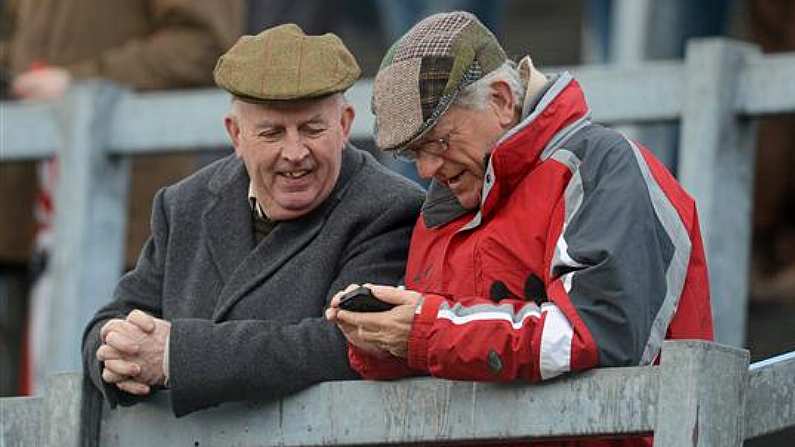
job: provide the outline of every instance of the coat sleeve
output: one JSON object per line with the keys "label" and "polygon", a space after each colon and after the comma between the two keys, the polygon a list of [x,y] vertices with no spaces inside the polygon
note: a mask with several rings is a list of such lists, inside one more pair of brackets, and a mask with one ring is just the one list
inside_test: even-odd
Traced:
{"label": "coat sleeve", "polygon": [[149,7],[151,14],[151,34],[127,41],[121,46],[108,49],[91,58],[65,66],[77,78],[101,77],[140,89],[156,89],[212,85],[212,70],[218,58],[243,32],[243,2],[239,0],[206,0],[200,1],[178,0],[151,0]]}
{"label": "coat sleeve", "polygon": [[563,195],[558,200],[548,231],[546,246],[544,292],[535,302],[507,299],[496,304],[484,297],[465,300],[476,305],[463,306],[445,297],[427,295],[414,322],[409,342],[409,367],[430,372],[434,376],[453,379],[503,381],[518,379],[533,381],[548,379],[564,373],[593,367],[650,364],[656,357],[680,296],[690,256],[689,236],[678,214],[656,181],[638,148],[623,141],[594,149],[582,156],[563,149],[553,156],[554,161],[568,167],[571,175]]}
{"label": "coat sleeve", "polygon": [[112,385],[105,383],[101,377],[103,363],[96,359],[96,352],[100,345],[100,331],[105,322],[114,318],[125,318],[133,309],[139,309],[157,317],[162,317],[162,280],[166,241],[168,236],[168,224],[164,207],[164,188],[155,195],[151,222],[152,235],[145,245],[134,270],[124,275],[115,289],[113,301],[99,310],[89,322],[84,332],[82,342],[83,369],[94,384],[103,394],[113,408],[117,404],[128,405],[137,402],[143,398],[122,391]]}
{"label": "coat sleeve", "polygon": [[[178,319],[173,321],[170,352],[172,403],[175,414],[180,415],[225,401],[278,398],[322,381],[352,379],[358,378],[348,363],[346,341],[335,325],[320,317],[293,322],[242,320],[217,323],[207,319]],[[327,304],[335,293],[352,283],[370,282],[384,284],[396,284],[403,277],[410,233],[421,202],[419,195],[400,194],[383,199],[383,209],[362,218],[345,249],[339,256],[339,268],[325,298]]]}

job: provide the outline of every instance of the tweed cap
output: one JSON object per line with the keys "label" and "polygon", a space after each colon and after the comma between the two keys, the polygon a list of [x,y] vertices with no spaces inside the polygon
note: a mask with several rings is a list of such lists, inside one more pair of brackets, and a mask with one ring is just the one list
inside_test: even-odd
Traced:
{"label": "tweed cap", "polygon": [[301,99],[319,97],[346,90],[359,78],[361,71],[356,60],[337,35],[330,33],[318,36],[306,35],[296,24],[286,24],[268,29],[254,36],[243,36],[224,54],[218,59],[214,72],[216,85],[245,100],[255,102]]}
{"label": "tweed cap", "polygon": [[432,15],[419,22],[390,48],[384,58],[374,81],[372,104],[373,112],[376,118],[375,133],[377,147],[386,151],[402,148],[421,137],[434,126],[451,105],[461,90],[499,67],[507,61],[507,56],[494,35],[471,13],[458,11]]}

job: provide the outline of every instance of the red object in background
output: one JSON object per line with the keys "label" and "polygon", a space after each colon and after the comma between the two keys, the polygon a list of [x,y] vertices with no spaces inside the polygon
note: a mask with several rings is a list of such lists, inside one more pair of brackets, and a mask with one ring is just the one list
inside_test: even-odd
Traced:
{"label": "red object in background", "polygon": [[29,70],[31,71],[35,71],[43,69],[47,67],[49,65],[43,60],[34,60],[30,65]]}
{"label": "red object in background", "polygon": [[23,396],[32,395],[32,376],[33,372],[31,369],[32,363],[30,346],[29,319],[23,326],[22,344],[21,348],[18,388],[19,395]]}
{"label": "red object in background", "polygon": [[[31,322],[32,318],[31,312],[33,306],[28,306],[28,314],[23,327],[20,360],[18,387],[19,395],[25,396],[33,394],[33,380],[35,374],[33,360],[33,352],[32,345],[33,341],[32,326]],[[37,216],[37,233],[49,230],[49,224],[41,222],[43,217],[47,221],[51,220],[54,213],[51,192],[46,185],[40,185],[36,198],[37,203],[35,207],[40,215],[43,211],[43,216]],[[37,60],[30,63],[29,71],[37,71],[45,68],[49,65],[43,60]],[[56,165],[54,159],[44,161],[48,166],[48,171],[55,171]]]}

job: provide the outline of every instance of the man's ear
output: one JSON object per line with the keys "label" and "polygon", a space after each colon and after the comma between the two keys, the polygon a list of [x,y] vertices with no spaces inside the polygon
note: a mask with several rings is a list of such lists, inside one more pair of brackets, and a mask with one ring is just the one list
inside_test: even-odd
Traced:
{"label": "man's ear", "polygon": [[240,149],[241,129],[238,121],[238,117],[231,113],[224,118],[224,122],[225,128],[232,144],[238,157],[240,157]]}
{"label": "man's ear", "polygon": [[498,80],[491,84],[490,104],[492,109],[498,118],[498,121],[503,128],[509,128],[513,126],[517,118],[517,114],[515,101],[510,85],[504,81]]}
{"label": "man's ear", "polygon": [[352,124],[355,118],[355,111],[353,107],[349,104],[345,103],[342,107],[340,118],[340,123],[342,130],[344,140],[346,143],[348,142],[350,133],[352,128]]}

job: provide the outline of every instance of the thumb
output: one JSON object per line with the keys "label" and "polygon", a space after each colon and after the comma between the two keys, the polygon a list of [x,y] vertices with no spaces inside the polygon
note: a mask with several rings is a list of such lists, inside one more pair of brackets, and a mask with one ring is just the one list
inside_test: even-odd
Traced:
{"label": "thumb", "polygon": [[351,284],[343,290],[336,293],[333,297],[328,307],[334,308],[338,307],[340,301],[343,295],[359,287],[359,284]]}
{"label": "thumb", "polygon": [[135,309],[127,315],[127,321],[136,325],[143,331],[147,333],[151,333],[155,328],[155,322],[154,318],[141,310]]}
{"label": "thumb", "polygon": [[372,290],[373,294],[382,301],[392,304],[399,305],[416,305],[418,302],[421,295],[415,291],[398,288],[390,286],[372,285],[366,285],[366,287]]}

